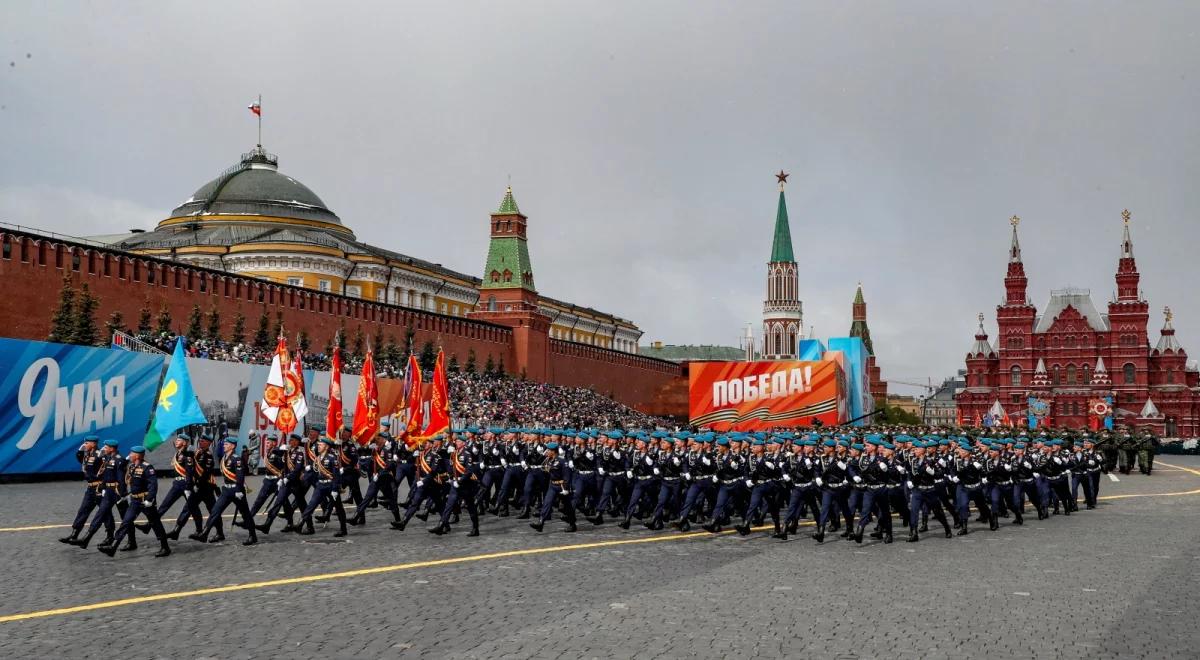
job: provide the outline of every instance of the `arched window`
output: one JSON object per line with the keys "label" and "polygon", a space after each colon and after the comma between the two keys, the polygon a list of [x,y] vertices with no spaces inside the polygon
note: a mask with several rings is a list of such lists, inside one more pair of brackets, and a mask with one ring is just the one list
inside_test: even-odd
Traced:
{"label": "arched window", "polygon": [[1168,369],[1166,375],[1166,382],[1169,384],[1173,384],[1175,381],[1174,370]]}
{"label": "arched window", "polygon": [[504,282],[512,282],[512,273],[510,270],[506,269],[503,273]]}
{"label": "arched window", "polygon": [[1010,371],[1010,384],[1014,387],[1020,387],[1022,384],[1022,371],[1019,365],[1013,365]]}
{"label": "arched window", "polygon": [[499,271],[493,270],[490,274],[491,281],[495,283],[500,281],[500,275]]}
{"label": "arched window", "polygon": [[1052,384],[1057,387],[1062,384],[1061,377],[1061,370],[1059,365],[1054,365],[1052,368]]}
{"label": "arched window", "polygon": [[1087,365],[1082,365],[1082,371],[1081,384],[1085,385],[1089,384],[1091,379],[1090,374],[1090,367]]}
{"label": "arched window", "polygon": [[1123,367],[1123,375],[1124,383],[1128,384],[1132,384],[1136,382],[1136,369],[1134,363],[1126,363]]}
{"label": "arched window", "polygon": [[1076,366],[1073,364],[1069,364],[1066,369],[1066,385],[1076,385]]}
{"label": "arched window", "polygon": [[488,297],[488,311],[497,311],[497,306],[496,297],[493,295]]}

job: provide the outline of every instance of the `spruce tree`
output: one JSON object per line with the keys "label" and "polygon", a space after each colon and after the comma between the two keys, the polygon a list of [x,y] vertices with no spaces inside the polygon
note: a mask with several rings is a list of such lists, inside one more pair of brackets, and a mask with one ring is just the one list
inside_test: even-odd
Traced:
{"label": "spruce tree", "polygon": [[98,299],[91,293],[87,283],[83,283],[76,305],[74,320],[74,326],[71,338],[71,343],[87,346],[94,346],[97,342],[97,330],[95,320],[95,311],[98,305]]}
{"label": "spruce tree", "polygon": [[311,345],[311,340],[306,329],[301,329],[298,336],[297,342],[301,351],[308,353]]}
{"label": "spruce tree", "polygon": [[123,324],[123,314],[119,311],[113,311],[105,323],[105,331],[110,341],[112,336],[118,332],[126,332],[126,329]]}
{"label": "spruce tree", "polygon": [[156,332],[160,335],[170,335],[172,332],[172,319],[170,311],[165,301],[160,308],[157,318],[157,323]]}
{"label": "spruce tree", "polygon": [[361,325],[356,327],[356,330],[354,334],[352,348],[352,354],[359,357],[365,356],[365,344],[366,340]]}
{"label": "spruce tree", "polygon": [[382,330],[382,324],[376,326],[376,332],[371,345],[376,354],[377,360],[381,355],[385,347],[384,336]]}
{"label": "spruce tree", "polygon": [[460,369],[458,361],[456,354],[452,354],[449,359],[447,364],[447,368],[448,372],[453,373],[458,373]]}
{"label": "spruce tree", "polygon": [[402,367],[403,360],[395,336],[389,334],[387,338],[387,342],[381,353],[382,359],[386,361],[391,366],[398,369]]}
{"label": "spruce tree", "polygon": [[68,276],[64,276],[59,298],[55,311],[53,315],[47,341],[59,343],[69,343],[74,333],[75,301],[76,293]]}
{"label": "spruce tree", "polygon": [[217,307],[214,303],[210,308],[208,315],[207,332],[207,338],[215,342],[221,341],[221,317]]}
{"label": "spruce tree", "polygon": [[137,328],[137,334],[143,338],[149,336],[152,330],[152,315],[149,304],[149,300],[145,299],[143,307],[139,311],[139,318]]}
{"label": "spruce tree", "polygon": [[244,343],[245,339],[245,318],[239,308],[235,316],[233,327],[231,331],[230,342],[236,345]]}
{"label": "spruce tree", "polygon": [[496,370],[496,375],[502,378],[507,377],[507,372],[506,372],[503,358],[502,355],[499,359],[498,364]]}
{"label": "spruce tree", "polygon": [[270,320],[265,308],[260,316],[257,330],[253,340],[254,347],[263,351],[267,351],[272,348],[270,330]]}
{"label": "spruce tree", "polygon": [[464,370],[466,374],[473,375],[477,372],[476,356],[473,349],[469,349],[467,359]]}
{"label": "spruce tree", "polygon": [[189,320],[186,333],[189,343],[199,340],[203,335],[202,324],[203,326],[203,315],[198,304],[194,304],[189,316]]}
{"label": "spruce tree", "polygon": [[344,319],[340,320],[339,330],[336,336],[336,343],[338,348],[344,353],[346,352],[348,341],[347,332],[346,332]]}
{"label": "spruce tree", "polygon": [[486,361],[482,375],[486,377],[492,377],[495,372],[495,366],[492,355],[489,353]]}
{"label": "spruce tree", "polygon": [[437,351],[432,341],[427,341],[422,347],[418,361],[423,371],[432,371],[436,365]]}

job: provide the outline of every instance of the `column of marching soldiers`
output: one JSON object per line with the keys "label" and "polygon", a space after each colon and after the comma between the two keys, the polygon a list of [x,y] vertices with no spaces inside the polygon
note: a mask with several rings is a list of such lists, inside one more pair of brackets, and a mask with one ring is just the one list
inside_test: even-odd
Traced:
{"label": "column of marching soldiers", "polygon": [[[412,447],[389,433],[386,421],[382,431],[369,445],[358,447],[344,428],[333,438],[314,426],[280,444],[274,435],[263,439],[265,476],[253,502],[246,482],[250,460],[237,438],[223,438],[220,458],[214,457],[212,437],[176,437],[170,489],[159,501],[158,478],[140,446],[122,457],[117,441],[88,437],[76,453],[87,485],[70,535],[59,540],[85,549],[101,527],[107,534],[98,549],[107,554],[136,549],[136,530],[156,535],[163,558],[191,519],[194,541],[216,543],[226,539],[222,515],[231,505],[235,511],[232,523],[248,532],[243,545],[257,544],[257,533],[269,534],[278,519],[287,520],[281,531],[309,535],[336,516],[338,538],[347,535],[347,525],[363,525],[371,508],[388,512],[393,530],[404,531],[413,517],[438,520],[429,533],[447,535],[464,509],[470,521],[468,536],[478,536],[480,515],[525,519],[539,533],[558,510],[568,532],[576,531],[579,514],[594,526],[604,525],[606,515],[627,531],[636,517],[647,528],[689,531],[693,523],[714,534],[731,524],[743,537],[770,516],[774,538],[785,540],[797,531],[800,519],[810,515],[817,543],[833,532],[861,544],[869,525],[871,537],[892,543],[894,513],[908,529],[907,542],[917,542],[933,516],[946,537],[968,534],[973,504],[979,521],[995,531],[1003,518],[1021,526],[1028,501],[1039,520],[1076,512],[1080,489],[1087,509],[1095,508],[1102,474],[1117,468],[1128,474],[1136,460],[1143,473],[1150,474],[1156,440],[1148,435],[1110,434],[1057,437],[1047,432],[1013,437],[938,434],[912,435],[892,429],[831,428],[818,432],[702,433],[468,427]],[[169,532],[162,523],[176,501],[182,505]],[[344,501],[354,503],[354,515],[347,517]]]}

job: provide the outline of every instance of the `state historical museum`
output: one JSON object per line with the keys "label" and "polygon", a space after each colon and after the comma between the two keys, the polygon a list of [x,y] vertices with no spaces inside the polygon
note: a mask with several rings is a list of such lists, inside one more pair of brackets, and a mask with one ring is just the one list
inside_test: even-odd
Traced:
{"label": "state historical museum", "polygon": [[1108,409],[1115,425],[1147,425],[1165,437],[1194,437],[1200,434],[1200,374],[1176,338],[1169,308],[1164,309],[1165,320],[1153,348],[1148,338],[1149,303],[1142,297],[1129,229],[1130,213],[1125,210],[1123,238],[1115,276],[1116,295],[1101,314],[1086,289],[1052,290],[1049,304],[1040,314],[1026,294],[1027,284],[1017,232],[1018,219],[1014,217],[1005,287],[1006,301],[997,307],[998,338],[994,347],[988,340],[980,314],[980,327],[966,359],[966,388],[957,395],[958,416],[963,424],[975,425],[1001,410],[1015,425],[1024,426],[1031,397],[1049,404],[1038,425],[1074,428],[1097,427]]}

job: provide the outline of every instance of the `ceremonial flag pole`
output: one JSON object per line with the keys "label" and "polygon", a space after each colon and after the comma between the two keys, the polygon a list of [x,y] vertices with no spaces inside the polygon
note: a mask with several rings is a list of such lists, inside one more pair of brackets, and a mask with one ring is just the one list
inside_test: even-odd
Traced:
{"label": "ceremonial flag pole", "polygon": [[446,433],[450,430],[450,412],[447,375],[443,350],[439,349],[434,368],[430,406],[430,414],[429,421],[423,434],[423,439],[431,438],[439,434]]}
{"label": "ceremonial flag pole", "polygon": [[332,359],[329,392],[329,401],[326,419],[326,433],[332,437],[336,432],[342,428],[344,415],[341,388],[341,375],[342,363],[338,343],[340,332],[335,334]]}
{"label": "ceremonial flag pole", "polygon": [[379,429],[379,415],[378,392],[372,347],[368,344],[367,352],[364,361],[360,378],[355,409],[352,432],[352,438],[358,445],[365,445],[375,437]]}
{"label": "ceremonial flag pole", "polygon": [[421,402],[422,376],[420,366],[415,356],[410,353],[405,378],[406,425],[405,434],[405,443],[410,449],[420,445],[423,440],[420,436],[423,426],[423,418]]}

